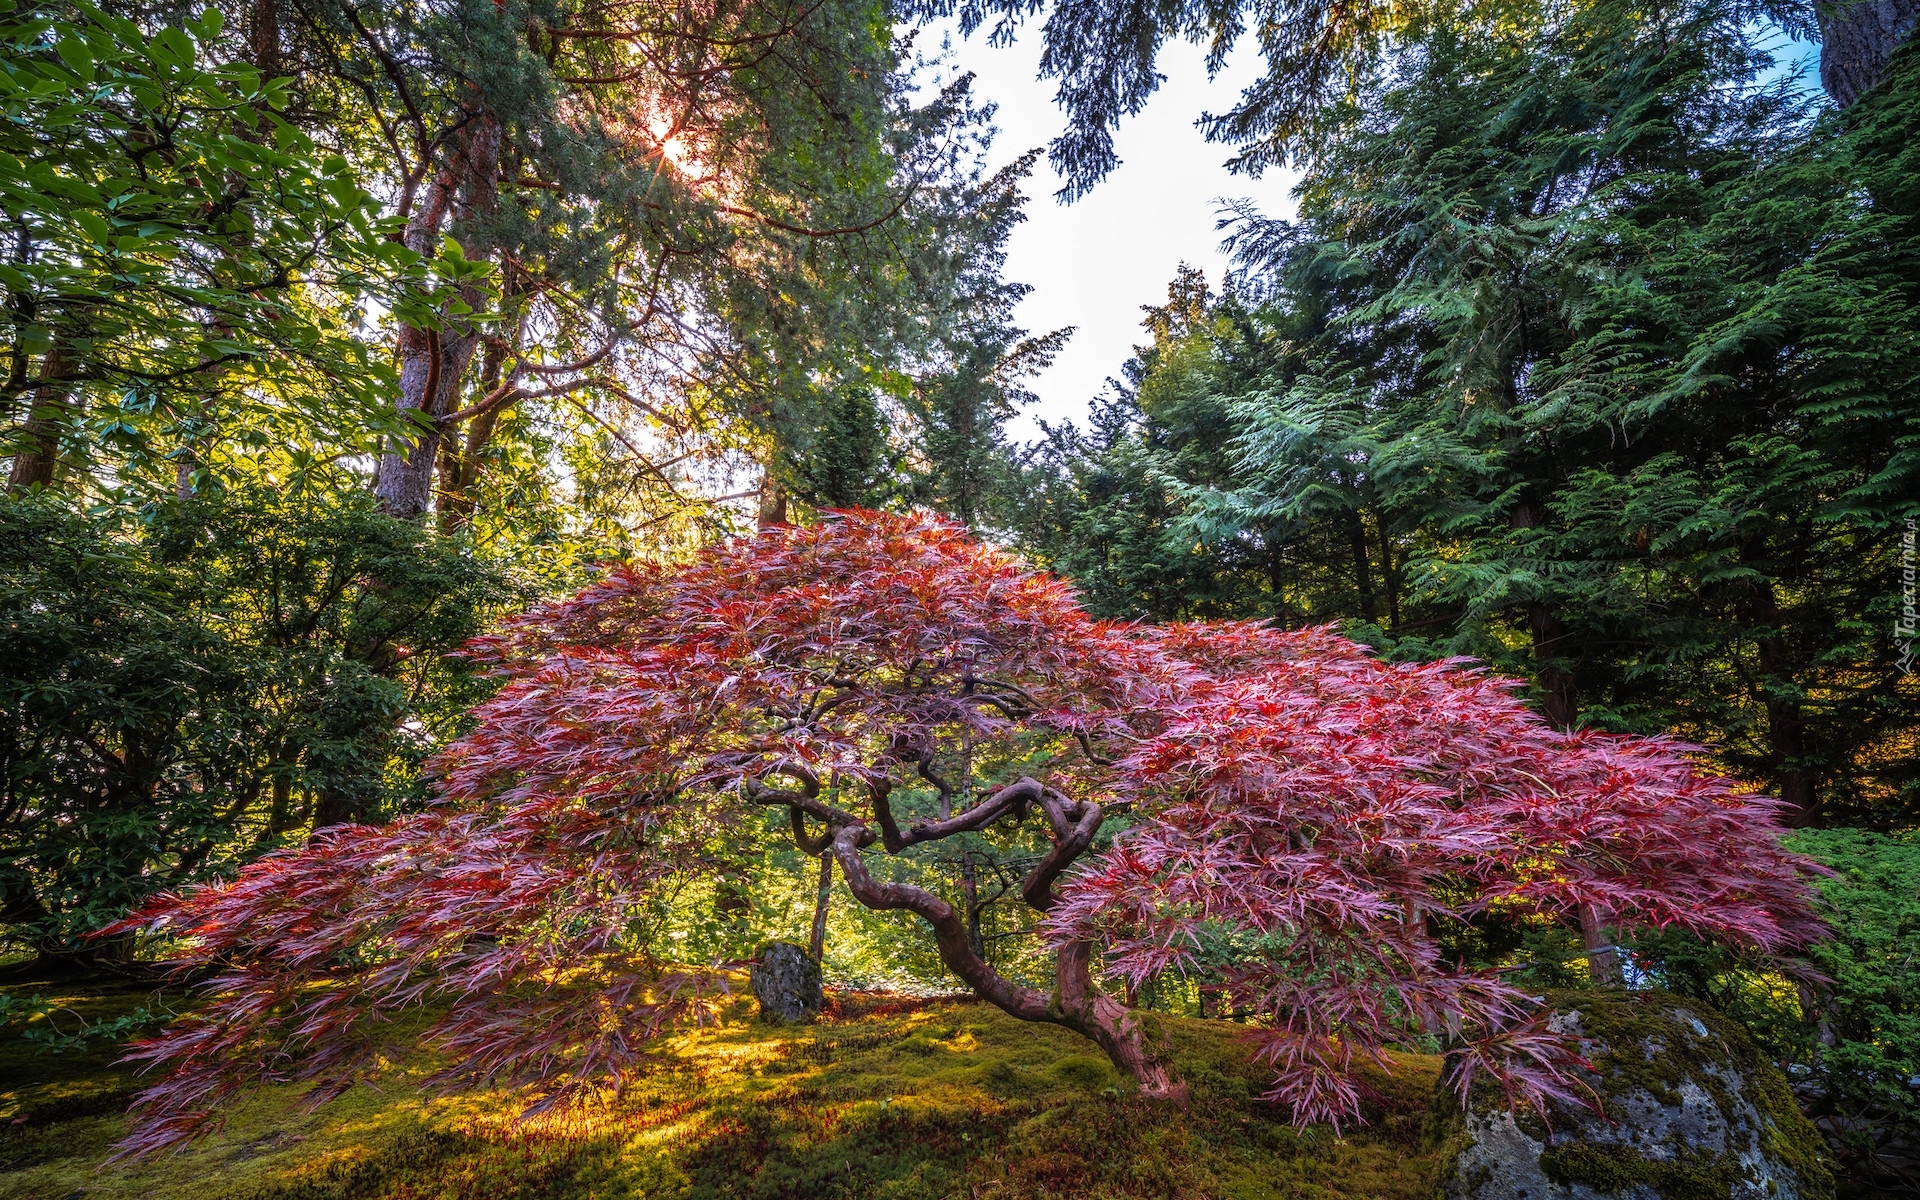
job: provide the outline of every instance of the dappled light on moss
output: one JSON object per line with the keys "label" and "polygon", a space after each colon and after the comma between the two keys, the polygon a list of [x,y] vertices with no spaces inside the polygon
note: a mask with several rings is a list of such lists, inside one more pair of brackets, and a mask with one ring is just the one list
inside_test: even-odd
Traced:
{"label": "dappled light on moss", "polygon": [[[618,1093],[604,1089],[565,1109],[521,1119],[525,1097],[487,1091],[422,1101],[403,1088],[358,1088],[314,1114],[301,1111],[295,1088],[272,1088],[232,1113],[225,1129],[180,1155],[124,1166],[99,1167],[125,1123],[116,1113],[63,1121],[51,1112],[1,1134],[0,1195],[59,1200],[81,1187],[89,1200],[492,1200],[496,1198],[877,1198],[1217,1197],[1221,1200],[1425,1198],[1434,1155],[1418,1139],[1439,1060],[1421,1056],[1396,1057],[1394,1074],[1368,1073],[1370,1126],[1339,1139],[1323,1127],[1293,1130],[1286,1113],[1258,1100],[1267,1078],[1245,1056],[1242,1025],[1164,1017],[1162,1030],[1193,1089],[1187,1109],[1139,1100],[1130,1082],[1070,1031],[1022,1022],[974,1002],[860,1003],[841,995],[838,1012],[803,1030],[771,1030],[737,1003],[717,1026],[662,1040],[656,1062]],[[22,1076],[47,1061],[13,1055],[4,1060],[18,1112]],[[65,1087],[111,1077],[110,1063],[84,1063]],[[417,1081],[432,1068],[423,1061],[406,1070]],[[103,1084],[124,1104],[127,1084]]]}

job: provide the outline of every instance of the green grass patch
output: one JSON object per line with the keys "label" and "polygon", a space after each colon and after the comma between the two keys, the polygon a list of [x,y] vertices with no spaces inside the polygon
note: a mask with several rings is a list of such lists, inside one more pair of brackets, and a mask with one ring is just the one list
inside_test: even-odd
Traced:
{"label": "green grass patch", "polygon": [[[0,1196],[31,1200],[517,1200],[521,1198],[815,1200],[1030,1200],[1134,1197],[1263,1200],[1427,1197],[1434,1158],[1420,1136],[1439,1060],[1405,1055],[1393,1076],[1374,1076],[1370,1126],[1338,1139],[1326,1128],[1297,1131],[1257,1096],[1265,1082],[1237,1044],[1235,1024],[1161,1018],[1193,1097],[1184,1110],[1141,1100],[1090,1044],[1065,1030],[1019,1022],[982,1003],[841,1004],[839,1014],[809,1027],[776,1029],[754,1022],[744,1002],[720,1026],[667,1041],[658,1065],[616,1098],[521,1123],[515,1096],[494,1092],[424,1099],[397,1077],[379,1091],[365,1085],[313,1113],[303,1109],[297,1088],[267,1088],[231,1113],[223,1130],[185,1152],[147,1164],[103,1166],[135,1081],[103,1051],[38,1056],[11,1031],[0,1049]],[[62,998],[93,1019],[150,1002],[144,992]]]}

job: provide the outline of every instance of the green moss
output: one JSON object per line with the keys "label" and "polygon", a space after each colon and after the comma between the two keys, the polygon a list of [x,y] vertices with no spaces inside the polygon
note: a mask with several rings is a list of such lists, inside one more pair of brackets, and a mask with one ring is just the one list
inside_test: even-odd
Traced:
{"label": "green moss", "polygon": [[1749,1097],[1766,1121],[1761,1133],[1764,1151],[1793,1170],[1811,1194],[1830,1194],[1835,1185],[1833,1169],[1824,1140],[1800,1110],[1785,1077],[1769,1063],[1755,1078],[1756,1086]]}
{"label": "green moss", "polygon": [[1617,1193],[1639,1184],[1650,1186],[1663,1200],[1730,1200],[1733,1185],[1743,1177],[1738,1158],[1731,1153],[1711,1154],[1699,1151],[1684,1152],[1672,1160],[1650,1161],[1628,1147],[1575,1142],[1547,1149],[1540,1156],[1540,1166],[1549,1179],[1560,1184],[1586,1184],[1600,1191]]}
{"label": "green moss", "polygon": [[[0,1027],[0,1125],[38,1127],[123,1111],[139,1083],[131,1070],[118,1066],[119,1048],[111,1043],[92,1043],[87,1049],[50,1053],[24,1039],[22,1025]],[[116,981],[92,985],[82,992],[66,987],[29,987],[7,990],[43,994],[61,1009],[60,1018],[69,1023],[107,1024],[140,1008],[165,1011],[167,998],[147,987]],[[28,1028],[46,1018],[36,1018]]]}
{"label": "green moss", "polygon": [[1114,1087],[1120,1082],[1108,1059],[1088,1054],[1075,1054],[1061,1058],[1049,1067],[1049,1075],[1061,1083],[1088,1091],[1094,1091]]}
{"label": "green moss", "polygon": [[[1797,1107],[1785,1077],[1760,1051],[1741,1027],[1701,1003],[1654,991],[1630,992],[1588,991],[1556,994],[1550,998],[1559,1008],[1579,1010],[1584,1034],[1609,1045],[1596,1061],[1603,1093],[1611,1100],[1642,1087],[1663,1104],[1678,1104],[1680,1084],[1688,1079],[1711,1095],[1723,1116],[1730,1121],[1739,1104],[1723,1074],[1708,1067],[1726,1061],[1750,1084],[1742,1093],[1763,1119],[1759,1133],[1763,1151],[1790,1168],[1812,1195],[1830,1192],[1834,1180],[1818,1134]],[[1683,1010],[1691,1019],[1678,1017],[1676,1010]],[[1703,1036],[1693,1022],[1706,1030]]]}
{"label": "green moss", "polygon": [[[225,1128],[181,1155],[144,1164],[104,1166],[129,1084],[108,1061],[6,1060],[25,1075],[0,1079],[0,1089],[35,1093],[39,1123],[0,1127],[0,1198],[61,1200],[79,1190],[89,1200],[473,1200],[480,1198],[612,1200],[767,1200],[842,1196],[895,1200],[961,1195],[987,1200],[1213,1197],[1223,1200],[1412,1200],[1425,1194],[1434,1156],[1416,1143],[1439,1063],[1424,1056],[1398,1058],[1392,1074],[1369,1072],[1371,1126],[1336,1139],[1328,1129],[1291,1130],[1283,1113],[1258,1100],[1269,1076],[1249,1060],[1237,1024],[1161,1018],[1158,1031],[1192,1093],[1185,1110],[1138,1099],[1088,1041],[1056,1027],[1018,1022],[986,1005],[950,1002],[857,1009],[846,1003],[812,1026],[776,1028],[758,1024],[744,1002],[718,1026],[667,1041],[656,1066],[615,1097],[567,1113],[516,1124],[517,1097],[492,1093],[424,1101],[399,1080],[356,1091],[312,1114],[302,1110],[296,1088],[270,1087],[234,1109]],[[51,1108],[47,1082],[30,1075],[50,1063],[68,1071],[59,1087],[113,1097],[105,1112],[68,1118]]]}
{"label": "green moss", "polygon": [[[1711,1097],[1725,1126],[1735,1128],[1747,1103],[1759,1114],[1761,1150],[1796,1174],[1806,1195],[1831,1194],[1833,1179],[1817,1133],[1797,1108],[1786,1080],[1739,1027],[1700,1003],[1657,992],[1574,991],[1548,994],[1549,1003],[1561,1013],[1578,1013],[1580,1033],[1601,1048],[1592,1056],[1597,1073],[1587,1078],[1606,1107],[1616,1113],[1628,1096],[1642,1091],[1664,1106],[1681,1105],[1684,1085],[1690,1083]],[[1579,1128],[1584,1115],[1565,1111],[1554,1114],[1552,1135],[1541,1117],[1524,1109],[1515,1115],[1516,1125],[1534,1141],[1549,1145],[1539,1160],[1544,1174],[1558,1183],[1582,1183],[1608,1195],[1644,1184],[1665,1200],[1724,1200],[1744,1175],[1736,1150],[1716,1154],[1677,1142],[1652,1159],[1618,1143],[1596,1144],[1569,1138],[1569,1130]],[[1464,1114],[1444,1096],[1433,1107],[1424,1133],[1439,1165],[1436,1180],[1443,1180],[1471,1144]],[[1468,1102],[1474,1112],[1489,1113],[1505,1105],[1498,1090],[1485,1083],[1476,1086]]]}

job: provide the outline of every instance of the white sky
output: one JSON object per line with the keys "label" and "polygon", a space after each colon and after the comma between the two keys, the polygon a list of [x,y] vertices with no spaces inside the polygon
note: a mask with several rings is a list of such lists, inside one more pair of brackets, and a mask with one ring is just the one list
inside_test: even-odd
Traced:
{"label": "white sky", "polygon": [[[1201,267],[1216,288],[1226,266],[1215,227],[1219,198],[1253,196],[1270,215],[1292,215],[1292,173],[1270,172],[1258,180],[1231,174],[1222,166],[1231,148],[1207,142],[1193,123],[1204,111],[1225,111],[1258,68],[1257,52],[1238,54],[1218,79],[1207,81],[1202,50],[1183,43],[1163,49],[1158,70],[1167,79],[1140,115],[1123,123],[1114,143],[1123,164],[1083,199],[1066,206],[1052,198],[1061,183],[1043,159],[1029,186],[1028,220],[1011,235],[1006,276],[1035,288],[1016,313],[1022,326],[1037,334],[1072,324],[1078,330],[1051,369],[1028,383],[1040,399],[1008,428],[1014,441],[1030,440],[1039,434],[1031,419],[1084,421],[1090,401],[1144,339],[1140,306],[1164,301],[1168,282],[1182,261]],[[1054,83],[1036,80],[1041,33],[1036,21],[1010,49],[988,47],[983,29],[963,42],[946,22],[921,32],[920,47],[930,55],[950,36],[955,68],[976,73],[975,95],[998,104],[993,161],[996,166],[1053,139],[1064,117],[1053,102]]]}

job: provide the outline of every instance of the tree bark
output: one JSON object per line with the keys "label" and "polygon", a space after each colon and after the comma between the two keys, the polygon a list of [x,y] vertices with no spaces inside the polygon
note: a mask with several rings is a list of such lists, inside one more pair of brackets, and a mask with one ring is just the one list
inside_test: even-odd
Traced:
{"label": "tree bark", "polygon": [[1092,946],[1078,941],[1061,948],[1057,956],[1054,1007],[1070,1019],[1064,1022],[1101,1046],[1115,1066],[1137,1080],[1142,1096],[1184,1104],[1189,1096],[1187,1086],[1174,1075],[1169,1065],[1160,1057],[1139,1015],[1093,985],[1091,977]]}
{"label": "tree bark", "polygon": [[758,500],[757,525],[758,529],[768,529],[788,523],[788,498],[786,490],[775,477],[770,465],[760,484]]}
{"label": "tree bark", "polygon": [[[482,456],[507,405],[503,404],[488,408],[474,416],[468,424],[463,437],[458,430],[446,430],[441,441],[435,504],[444,534],[470,525],[477,508],[476,488],[482,472]],[[480,393],[489,397],[500,382],[505,355],[505,344],[493,338],[486,343],[480,376]]]}
{"label": "tree bark", "polygon": [[1362,615],[1369,622],[1377,620],[1377,602],[1370,562],[1369,543],[1363,519],[1356,509],[1346,509],[1345,520],[1353,561],[1356,583]]}
{"label": "tree bark", "polygon": [[1836,0],[1815,5],[1821,40],[1820,78],[1827,93],[1841,108],[1850,105],[1880,81],[1893,54],[1911,37],[1920,19],[1920,0]]}
{"label": "tree bark", "polygon": [[[1541,690],[1544,715],[1553,728],[1564,731],[1571,730],[1578,715],[1577,689],[1574,674],[1563,651],[1570,636],[1570,630],[1546,601],[1536,597],[1525,606],[1535,663],[1536,680]],[[1511,527],[1517,530],[1536,528],[1540,523],[1540,514],[1532,497],[1524,496],[1516,503],[1510,518]]]}
{"label": "tree bark", "polygon": [[1539,684],[1542,691],[1544,713],[1549,725],[1565,732],[1572,729],[1578,712],[1577,693],[1573,674],[1566,666],[1560,652],[1570,632],[1554,611],[1544,603],[1536,601],[1528,605],[1528,616]]}
{"label": "tree bark", "polygon": [[961,885],[969,943],[974,953],[984,959],[986,954],[981,918],[985,905],[980,901],[978,867],[971,851],[962,856]]}
{"label": "tree bark", "polygon": [[363,809],[346,793],[329,788],[322,788],[319,793],[313,809],[312,831],[316,833],[324,828],[359,821],[365,815]]}
{"label": "tree bark", "polygon": [[1387,614],[1390,630],[1397,630],[1400,624],[1400,580],[1394,564],[1393,548],[1384,517],[1376,513],[1376,529],[1382,552],[1382,578],[1387,604]]}
{"label": "tree bark", "polygon": [[1592,980],[1596,987],[1624,987],[1624,971],[1618,957],[1619,953],[1592,905],[1582,905],[1579,913],[1584,947],[1586,951]]}
{"label": "tree bark", "polygon": [[1813,822],[1818,799],[1818,772],[1807,760],[1811,750],[1808,726],[1802,707],[1803,693],[1794,677],[1800,664],[1784,625],[1774,585],[1769,581],[1755,586],[1754,617],[1761,629],[1755,641],[1762,678],[1759,684],[1775,766],[1775,792],[1785,806],[1779,815],[1782,823],[1791,828],[1804,828]]}
{"label": "tree bark", "polygon": [[9,490],[20,491],[35,486],[50,487],[54,481],[58,466],[60,429],[70,404],[66,374],[67,366],[60,341],[56,340],[43,359],[39,381],[31,400],[28,417],[21,427],[26,442],[14,455],[9,481]]}
{"label": "tree bark", "polygon": [[820,856],[820,869],[818,886],[809,942],[809,954],[817,964],[823,962],[824,944],[832,885],[834,856],[824,851]]}
{"label": "tree bark", "polygon": [[[374,491],[384,511],[410,520],[427,513],[433,498],[434,474],[442,436],[441,419],[457,410],[460,382],[479,344],[479,330],[470,322],[454,320],[439,330],[410,325],[401,327],[397,351],[401,365],[398,410],[414,420],[415,429],[407,446],[391,448],[381,456]],[[436,251],[442,226],[450,219],[454,231],[469,233],[468,257],[477,259],[484,249],[470,234],[472,217],[493,208],[501,136],[497,121],[487,113],[475,114],[454,158],[435,178],[403,235],[409,248],[428,256]],[[476,288],[462,288],[461,298],[476,310],[484,299]]]}
{"label": "tree bark", "polygon": [[283,62],[279,13],[275,0],[253,0],[249,12],[249,55],[252,65],[260,71],[263,77],[270,80],[283,74]]}
{"label": "tree bark", "polygon": [[1137,1080],[1142,1096],[1185,1103],[1188,1090],[1161,1057],[1138,1016],[1093,985],[1091,977],[1091,947],[1081,942],[1064,947],[1057,952],[1056,983],[1051,995],[1008,981],[971,949],[964,919],[952,904],[916,886],[877,881],[867,867],[859,847],[874,840],[873,832],[861,822],[843,824],[835,831],[831,847],[854,897],[871,909],[912,911],[930,924],[942,962],[981,997],[1018,1019],[1057,1024],[1080,1033],[1099,1045],[1116,1067]]}

